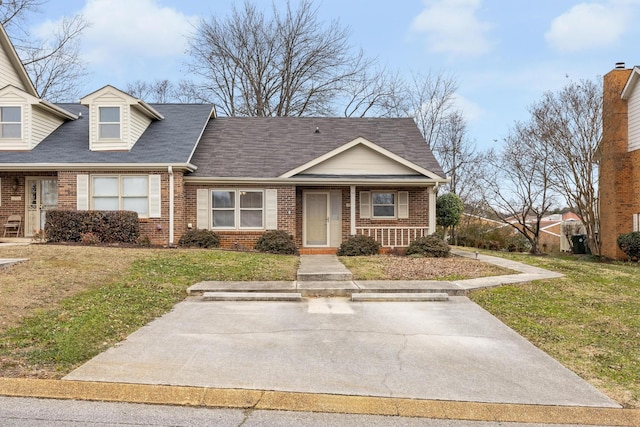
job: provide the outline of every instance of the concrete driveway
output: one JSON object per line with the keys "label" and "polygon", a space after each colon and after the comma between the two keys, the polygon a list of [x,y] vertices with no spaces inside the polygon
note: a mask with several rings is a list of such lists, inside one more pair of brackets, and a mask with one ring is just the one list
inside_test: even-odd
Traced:
{"label": "concrete driveway", "polygon": [[620,406],[601,393],[465,297],[452,297],[447,302],[353,302],[345,298],[316,298],[295,302],[205,302],[191,298],[179,304],[169,313],[137,331],[119,345],[99,355],[64,378],[71,380],[155,384],[409,398],[485,402],[608,407]]}

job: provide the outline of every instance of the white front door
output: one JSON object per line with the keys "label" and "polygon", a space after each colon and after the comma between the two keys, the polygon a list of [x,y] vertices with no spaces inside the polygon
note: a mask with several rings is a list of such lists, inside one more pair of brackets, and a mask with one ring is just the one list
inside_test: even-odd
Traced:
{"label": "white front door", "polygon": [[44,228],[47,210],[56,209],[58,205],[58,194],[57,179],[53,177],[28,177],[26,181],[26,207],[25,236],[30,237],[36,232]]}
{"label": "white front door", "polygon": [[326,192],[304,192],[304,246],[311,247],[329,247],[329,227],[330,223],[329,200],[330,193]]}

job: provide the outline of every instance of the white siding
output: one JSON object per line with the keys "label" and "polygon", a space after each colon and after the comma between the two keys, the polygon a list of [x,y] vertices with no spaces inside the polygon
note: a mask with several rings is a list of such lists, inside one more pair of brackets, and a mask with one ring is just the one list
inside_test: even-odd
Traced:
{"label": "white siding", "polygon": [[632,151],[640,149],[640,94],[638,90],[639,88],[636,86],[628,99],[628,151]]}
{"label": "white siding", "polygon": [[31,137],[30,148],[33,148],[41,142],[64,122],[63,120],[37,108],[33,108],[31,116]]}
{"label": "white siding", "polygon": [[416,175],[417,173],[413,170],[363,145],[357,145],[339,154],[304,171],[304,174],[337,175]]}
{"label": "white siding", "polygon": [[150,118],[135,109],[129,108],[130,112],[130,128],[128,145],[130,150],[147,128],[151,122]]}
{"label": "white siding", "polygon": [[8,85],[12,85],[24,91],[27,91],[20,79],[18,74],[11,63],[7,54],[4,49],[0,49],[0,87],[4,87]]}

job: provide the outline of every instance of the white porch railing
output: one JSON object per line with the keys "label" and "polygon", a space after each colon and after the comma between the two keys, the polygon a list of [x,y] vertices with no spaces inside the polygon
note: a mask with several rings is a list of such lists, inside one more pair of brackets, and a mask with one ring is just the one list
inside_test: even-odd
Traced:
{"label": "white porch railing", "polygon": [[356,234],[372,237],[381,244],[382,247],[406,247],[414,240],[428,235],[428,227],[396,227],[382,226],[378,227],[374,226],[370,226],[366,227],[356,227]]}

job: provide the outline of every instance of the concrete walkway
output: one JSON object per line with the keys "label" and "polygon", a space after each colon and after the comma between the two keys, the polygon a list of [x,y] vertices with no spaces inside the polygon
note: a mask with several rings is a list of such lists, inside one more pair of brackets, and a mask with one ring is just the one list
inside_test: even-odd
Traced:
{"label": "concrete walkway", "polygon": [[518,272],[514,274],[453,281],[415,280],[396,281],[392,280],[352,280],[350,271],[333,255],[301,255],[297,281],[286,282],[281,281],[271,282],[244,282],[204,281],[195,284],[188,289],[189,296],[200,296],[207,292],[244,292],[267,293],[298,293],[303,297],[329,297],[348,296],[358,293],[410,293],[414,292],[429,293],[445,293],[451,296],[464,296],[473,290],[509,284],[529,282],[535,280],[558,278],[564,276],[559,273],[497,257],[460,250],[452,250],[453,255],[469,258],[503,267]]}

